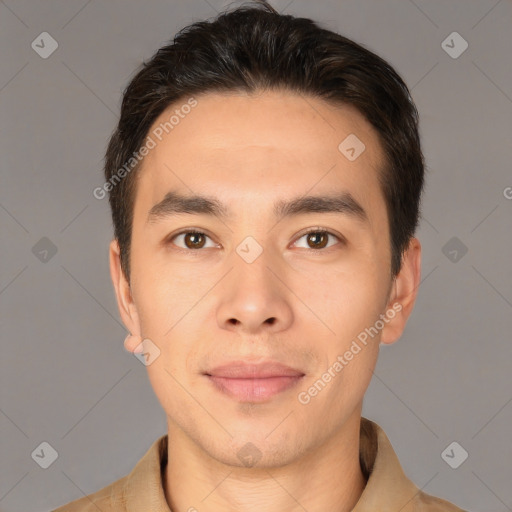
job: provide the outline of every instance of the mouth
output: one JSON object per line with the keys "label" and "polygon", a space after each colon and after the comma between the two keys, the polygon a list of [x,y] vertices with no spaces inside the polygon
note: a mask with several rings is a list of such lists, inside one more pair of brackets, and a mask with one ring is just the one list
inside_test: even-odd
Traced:
{"label": "mouth", "polygon": [[260,364],[250,364],[239,361],[220,366],[204,374],[218,391],[240,402],[264,402],[277,395],[297,385],[305,374],[299,371],[275,362],[268,362]]}

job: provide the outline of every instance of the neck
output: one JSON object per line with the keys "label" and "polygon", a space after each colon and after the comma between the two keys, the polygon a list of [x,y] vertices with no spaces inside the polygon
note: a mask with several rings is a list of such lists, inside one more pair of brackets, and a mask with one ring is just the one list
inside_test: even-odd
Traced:
{"label": "neck", "polygon": [[169,422],[168,435],[168,463],[165,471],[164,488],[167,501],[172,512],[198,511],[203,512],[252,512],[263,509],[267,512],[305,512],[318,512],[328,510],[339,512],[349,512],[354,508],[362,493],[366,484],[359,462],[360,413],[352,415],[341,429],[319,446],[310,449],[286,465],[259,467],[242,467],[225,464],[212,457],[173,423]]}

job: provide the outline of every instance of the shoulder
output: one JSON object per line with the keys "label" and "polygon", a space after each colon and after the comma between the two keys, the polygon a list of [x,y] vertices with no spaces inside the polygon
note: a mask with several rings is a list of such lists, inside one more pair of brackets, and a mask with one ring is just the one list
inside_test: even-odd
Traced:
{"label": "shoulder", "polygon": [[165,498],[164,490],[162,486],[162,472],[167,462],[167,434],[157,439],[137,463],[129,474],[117,480],[96,492],[70,502],[52,511],[53,512],[122,512],[128,510],[148,510],[169,512]]}
{"label": "shoulder", "polygon": [[126,502],[124,494],[124,489],[128,476],[126,476],[91,494],[75,500],[54,510],[53,512],[96,512],[100,510],[103,512],[118,511],[122,511],[126,510]]}
{"label": "shoulder", "polygon": [[468,512],[451,503],[441,498],[432,496],[421,491],[420,490],[413,500],[414,506],[410,509],[415,512]]}
{"label": "shoulder", "polygon": [[406,512],[467,512],[444,499],[427,494],[420,489],[406,476],[390,441],[382,428],[376,423],[362,417],[361,420],[360,461],[363,472],[369,474],[366,487],[354,512],[368,512],[375,509],[378,504],[382,509]]}

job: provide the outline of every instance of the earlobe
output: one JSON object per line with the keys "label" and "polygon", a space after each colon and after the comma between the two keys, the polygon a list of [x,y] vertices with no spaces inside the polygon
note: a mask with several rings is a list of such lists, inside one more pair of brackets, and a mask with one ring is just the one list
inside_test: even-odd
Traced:
{"label": "earlobe", "polygon": [[125,339],[125,349],[132,351],[138,343],[134,343],[141,337],[139,319],[135,303],[134,303],[129,283],[121,267],[120,254],[120,250],[117,238],[111,241],[109,248],[109,256],[110,272],[112,281],[121,318],[124,324],[131,335]]}
{"label": "earlobe", "polygon": [[140,353],[143,351],[142,340],[141,336],[133,335],[129,333],[126,337],[124,341],[124,348],[129,352],[136,353]]}
{"label": "earlobe", "polygon": [[402,334],[408,319],[413,309],[416,299],[421,277],[421,245],[418,239],[414,237],[410,241],[407,249],[404,253],[402,259],[402,266],[399,273],[396,277],[392,287],[390,298],[386,307],[387,315],[390,319],[383,329],[381,336],[380,343],[385,344],[391,344],[398,340]]}

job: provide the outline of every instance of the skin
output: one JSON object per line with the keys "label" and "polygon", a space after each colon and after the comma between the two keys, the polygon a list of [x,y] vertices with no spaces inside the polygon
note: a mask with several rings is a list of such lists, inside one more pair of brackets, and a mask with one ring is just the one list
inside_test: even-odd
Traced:
{"label": "skin", "polygon": [[[363,398],[378,358],[379,344],[391,344],[400,337],[413,308],[420,279],[421,245],[413,237],[396,280],[391,280],[389,226],[383,194],[376,179],[384,156],[375,130],[352,106],[335,107],[322,101],[282,90],[251,95],[210,93],[196,97],[198,104],[145,158],[137,186],[134,209],[130,284],[121,271],[117,241],[110,245],[111,274],[122,320],[132,335],[124,345],[133,352],[141,339],[149,338],[162,353],[147,369],[150,381],[168,419],[169,459],[163,484],[170,508],[178,512],[194,507],[201,512],[265,510],[269,512],[298,511],[352,510],[366,485],[359,464],[359,427]],[[300,383],[262,403],[240,402],[217,391],[201,372],[224,362],[243,358],[276,359],[305,373]],[[369,220],[366,224],[349,215],[336,213],[309,213],[276,221],[271,210],[276,200],[348,190],[367,212]],[[215,196],[233,211],[233,218],[224,222],[215,216],[182,214],[147,223],[148,211],[170,191]],[[299,403],[297,393],[308,389],[348,349],[356,336],[397,303],[403,308],[307,405]],[[354,132],[367,148],[355,161],[349,161],[338,149],[338,144]],[[250,235],[264,250],[254,262],[248,263],[235,252],[238,245]],[[248,442],[260,451],[261,457],[255,466],[246,468],[236,454]],[[171,237],[186,227],[204,232],[203,249],[188,248],[186,235]],[[332,232],[326,247],[320,248],[303,231],[314,226]],[[167,120],[175,105],[171,106],[154,124]]]}

